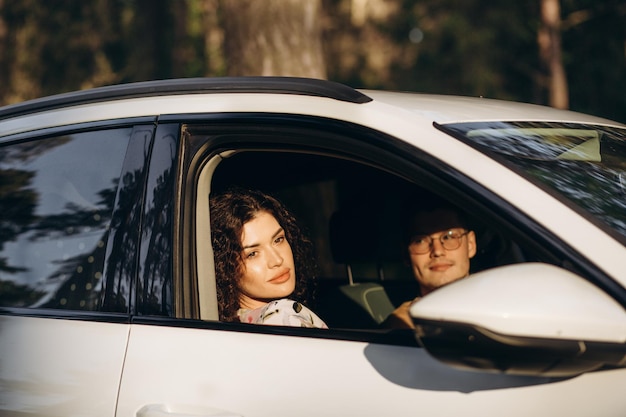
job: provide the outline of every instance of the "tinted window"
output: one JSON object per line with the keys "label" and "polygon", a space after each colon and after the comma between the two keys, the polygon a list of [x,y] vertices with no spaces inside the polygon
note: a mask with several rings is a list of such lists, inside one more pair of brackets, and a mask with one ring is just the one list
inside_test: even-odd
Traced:
{"label": "tinted window", "polygon": [[2,215],[0,222],[0,305],[6,307],[35,307],[80,310],[98,310],[101,304],[102,276],[107,237],[119,179],[132,128],[66,135],[0,146],[0,208]]}

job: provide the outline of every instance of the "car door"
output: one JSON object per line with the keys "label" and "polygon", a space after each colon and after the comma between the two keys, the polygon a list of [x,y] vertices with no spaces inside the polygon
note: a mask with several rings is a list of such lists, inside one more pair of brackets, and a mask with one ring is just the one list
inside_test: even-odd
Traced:
{"label": "car door", "polygon": [[[311,229],[319,251],[327,256],[320,260],[326,285],[333,286],[343,269],[333,263],[327,228],[335,208],[355,198],[362,208],[381,215],[363,223],[363,229],[388,243],[375,251],[381,262],[372,268],[377,271],[383,263],[394,263],[386,272],[402,269],[396,257],[385,254],[397,242],[393,230],[401,225],[394,223],[394,198],[407,187],[422,187],[447,193],[487,215],[492,230],[510,231],[516,243],[521,243],[524,256],[514,262],[566,263],[567,252],[553,246],[539,231],[541,227],[519,214],[482,187],[469,180],[462,172],[395,138],[365,128],[333,120],[301,116],[256,114],[163,117],[156,136],[144,215],[147,232],[143,233],[138,288],[138,315],[133,318],[119,396],[116,416],[179,416],[408,415],[441,416],[460,415],[488,416],[619,415],[626,407],[626,399],[620,394],[626,381],[626,370],[604,368],[574,376],[526,375],[460,370],[439,362],[418,344],[413,331],[384,329],[349,318],[347,299],[327,301],[322,318],[329,321],[330,329],[307,329],[218,322],[207,196],[231,185],[265,188],[291,204]],[[402,284],[401,272],[387,273],[381,285]],[[414,292],[400,294],[406,300],[415,296]]]}
{"label": "car door", "polygon": [[0,199],[3,213],[0,255],[0,414],[4,416],[114,416],[118,391],[130,326],[129,322],[131,283],[134,271],[145,166],[153,129],[150,125],[138,126],[125,122],[48,129],[36,134],[24,134],[4,140],[0,145],[0,175],[3,184]]}

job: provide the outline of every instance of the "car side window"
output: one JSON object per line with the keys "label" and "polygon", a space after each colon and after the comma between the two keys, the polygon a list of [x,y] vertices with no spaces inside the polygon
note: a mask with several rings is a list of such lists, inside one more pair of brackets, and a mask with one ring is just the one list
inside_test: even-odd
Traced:
{"label": "car side window", "polygon": [[[218,127],[186,126],[187,145],[199,153],[188,152],[188,169],[184,181],[195,198],[184,195],[184,201],[194,201],[194,215],[189,217],[186,242],[195,242],[195,255],[183,254],[184,259],[195,259],[196,270],[186,270],[182,277],[197,276],[198,314],[192,317],[212,321],[218,320],[215,268],[211,244],[208,196],[218,194],[234,186],[263,191],[274,196],[293,213],[313,243],[318,270],[315,300],[310,306],[332,330],[380,330],[383,323],[395,308],[419,295],[418,284],[406,258],[404,207],[407,197],[417,192],[436,194],[441,188],[416,163],[407,171],[384,169],[407,156],[402,153],[369,152],[363,140],[350,131],[341,136],[321,130],[312,132],[297,128],[274,129],[267,135],[259,125],[242,134],[239,127],[222,130]],[[472,212],[471,221],[481,248],[472,259],[471,273],[497,266],[534,260],[534,254],[518,247],[516,240],[483,221],[477,213]],[[194,300],[193,293],[181,299]]]}
{"label": "car side window", "polygon": [[132,127],[91,132],[76,133],[0,145],[0,208],[2,215],[0,226],[0,307],[42,308],[93,311],[99,310],[102,303],[103,273],[107,239],[119,180],[131,134]]}
{"label": "car side window", "polygon": [[[379,329],[385,319],[403,302],[414,298],[418,293],[417,284],[405,259],[402,238],[402,204],[406,195],[420,187],[416,184],[358,161],[338,158],[331,153],[320,155],[307,152],[292,152],[244,150],[223,156],[213,171],[210,193],[218,193],[233,186],[265,191],[279,199],[295,216],[315,246],[315,262],[317,266],[316,291],[309,307],[332,329]],[[200,291],[204,297],[208,291]]]}
{"label": "car side window", "polygon": [[[362,226],[363,232],[349,242],[342,242],[343,235],[337,236],[331,224],[333,216],[344,207],[367,206],[375,196],[379,202],[398,203],[402,196],[401,187],[411,187],[410,183],[359,162],[338,157],[332,149],[322,154],[305,149],[285,151],[279,141],[300,141],[304,133],[318,139],[323,136],[318,133],[288,132],[281,136],[274,131],[267,137],[258,126],[252,134],[229,131],[227,135],[218,134],[219,128],[186,126],[188,148],[200,150],[202,156],[187,153],[190,163],[184,182],[192,186],[186,190],[196,195],[194,200],[184,195],[183,201],[195,201],[195,215],[188,218],[191,234],[183,242],[195,242],[195,255],[183,254],[182,259],[196,259],[196,270],[185,271],[182,275],[183,279],[197,273],[198,317],[207,320],[218,320],[215,268],[211,244],[208,196],[218,194],[232,187],[242,187],[266,192],[281,201],[296,218],[306,235],[314,244],[317,269],[317,290],[310,308],[315,312],[321,312],[335,328],[376,328],[393,303],[384,296],[382,301],[384,313],[373,311],[351,299],[353,286],[375,296],[382,294],[379,273],[384,266],[390,287],[414,291],[415,284],[402,261],[402,255],[394,234],[398,229],[395,224],[381,224],[382,219],[389,219],[386,205]],[[368,242],[379,237],[380,232],[385,234],[384,253],[378,253],[378,246],[368,246]],[[359,239],[357,249],[350,244],[364,234],[369,234],[368,240]],[[352,249],[347,256],[340,248]],[[222,146],[226,140],[229,144],[225,150]],[[273,142],[272,151],[268,150],[268,144]],[[185,289],[184,281],[178,288]],[[212,142],[220,147],[214,149]],[[360,199],[368,196],[367,202]]]}

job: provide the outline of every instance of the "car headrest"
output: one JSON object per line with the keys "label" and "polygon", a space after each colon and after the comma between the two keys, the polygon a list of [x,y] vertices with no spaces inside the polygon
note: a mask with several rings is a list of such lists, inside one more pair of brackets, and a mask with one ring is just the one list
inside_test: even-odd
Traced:
{"label": "car headrest", "polygon": [[350,264],[356,262],[370,263],[397,262],[402,260],[403,254],[401,240],[401,226],[398,221],[398,215],[394,208],[379,202],[362,202],[359,205],[344,207],[332,214],[329,224],[330,246],[333,259],[336,263]]}

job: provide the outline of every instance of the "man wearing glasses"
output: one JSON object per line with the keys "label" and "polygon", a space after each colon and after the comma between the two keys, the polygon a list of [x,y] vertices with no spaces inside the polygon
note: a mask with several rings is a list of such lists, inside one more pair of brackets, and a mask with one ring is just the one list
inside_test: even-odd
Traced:
{"label": "man wearing glasses", "polygon": [[[408,259],[414,276],[418,283],[420,290],[420,296],[425,296],[431,292],[445,285],[468,276],[470,269],[470,260],[476,253],[477,248],[475,232],[470,230],[467,222],[462,213],[454,206],[445,201],[435,197],[413,199],[408,206],[409,211],[408,224],[405,235]],[[383,327],[400,328],[414,328],[409,313],[409,306],[421,297],[412,300],[405,302],[396,309],[383,323]]]}

